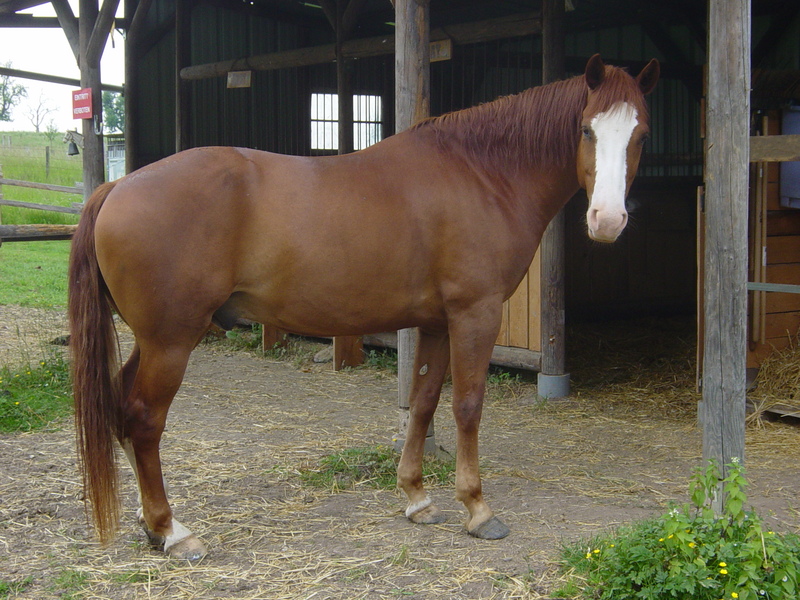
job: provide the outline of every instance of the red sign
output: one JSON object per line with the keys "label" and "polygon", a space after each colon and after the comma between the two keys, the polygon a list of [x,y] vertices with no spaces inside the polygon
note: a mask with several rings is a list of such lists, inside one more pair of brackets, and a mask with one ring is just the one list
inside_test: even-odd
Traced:
{"label": "red sign", "polygon": [[88,119],[92,118],[92,88],[86,88],[84,89],[76,90],[72,92],[73,119]]}

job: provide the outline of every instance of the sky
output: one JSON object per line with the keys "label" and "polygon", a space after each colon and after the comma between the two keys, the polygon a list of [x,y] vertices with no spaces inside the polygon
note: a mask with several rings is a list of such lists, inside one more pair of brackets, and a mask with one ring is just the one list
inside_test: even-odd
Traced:
{"label": "sky", "polygon": [[[11,60],[11,68],[33,72],[79,79],[80,73],[72,51],[61,28],[32,29],[28,28],[0,28],[0,65]],[[78,128],[79,122],[72,118],[71,92],[75,87],[17,78],[13,81],[27,87],[28,97],[12,110],[12,122],[0,121],[0,131],[33,131],[34,127],[26,115],[27,110],[41,99],[46,106],[55,109],[45,118],[45,126],[52,120],[59,131]],[[106,45],[101,62],[101,78],[103,83],[122,85],[124,77],[124,40],[119,31],[114,31]],[[44,16],[55,16],[51,3],[21,12]],[[74,12],[77,16],[77,0],[70,0]]]}

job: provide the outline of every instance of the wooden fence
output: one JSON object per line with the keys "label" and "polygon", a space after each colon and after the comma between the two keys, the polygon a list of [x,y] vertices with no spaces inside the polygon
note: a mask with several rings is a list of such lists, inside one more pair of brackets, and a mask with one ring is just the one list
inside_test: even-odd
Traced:
{"label": "wooden fence", "polygon": [[[0,219],[0,246],[3,242],[22,241],[64,240],[72,238],[77,225],[51,224],[3,225]],[[83,187],[64,186],[10,179],[5,179],[0,165],[0,206],[7,206],[80,215],[82,208],[82,203],[76,203],[71,206],[60,206],[7,200],[3,198],[2,185],[40,189],[50,191],[83,195]]]}

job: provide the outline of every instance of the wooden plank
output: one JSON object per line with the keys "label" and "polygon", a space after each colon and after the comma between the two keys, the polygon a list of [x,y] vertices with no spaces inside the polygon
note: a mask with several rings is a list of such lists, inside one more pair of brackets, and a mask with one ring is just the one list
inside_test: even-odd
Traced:
{"label": "wooden plank", "polygon": [[800,234],[800,210],[796,209],[786,208],[779,211],[772,211],[768,214],[767,227],[767,236],[776,236]]}
{"label": "wooden plank", "polygon": [[[537,351],[532,350],[495,345],[490,363],[496,366],[534,371],[540,371],[541,367],[541,354]],[[397,337],[395,333],[382,333],[384,334],[364,335],[364,345],[382,348],[397,348]]]}
{"label": "wooden plank", "polygon": [[0,185],[6,185],[50,191],[78,194],[83,194],[83,188],[81,187],[63,186],[36,182],[31,182],[19,180],[2,178],[0,181]]}
{"label": "wooden plank", "polygon": [[[750,51],[751,13],[750,0],[709,0],[708,17],[709,36],[705,152],[706,156],[705,191],[706,230],[705,235],[705,332],[701,418],[703,430],[703,458],[716,460],[724,478],[727,474],[726,467],[734,458],[744,461],[747,337],[747,224],[748,202]],[[720,494],[714,508],[721,510],[724,494]]]}
{"label": "wooden plank", "polygon": [[529,338],[528,349],[536,352],[540,354],[541,350],[541,258],[539,250],[537,250],[528,273],[529,296],[528,309],[528,318]]}
{"label": "wooden plank", "polygon": [[78,225],[48,224],[34,224],[32,225],[0,225],[0,239],[4,242],[23,241],[67,240],[71,238]]}
{"label": "wooden plank", "polygon": [[528,305],[529,301],[528,275],[526,274],[522,281],[513,295],[507,302],[508,308],[508,346],[524,348],[528,348],[528,335],[529,309]]}
{"label": "wooden plank", "polygon": [[800,262],[800,235],[789,235],[785,236],[775,236],[767,237],[767,265]]}
{"label": "wooden plank", "polygon": [[785,313],[767,314],[765,335],[767,339],[772,339],[784,337],[789,337],[796,338],[800,327],[800,312],[789,312]]}
{"label": "wooden plank", "polygon": [[773,162],[800,161],[800,134],[793,134],[791,135],[780,135],[758,136],[750,137],[750,162]]}
{"label": "wooden plank", "polygon": [[29,209],[40,210],[65,213],[70,214],[81,214],[81,209],[72,206],[68,207],[51,205],[25,202],[0,199],[0,205]]}

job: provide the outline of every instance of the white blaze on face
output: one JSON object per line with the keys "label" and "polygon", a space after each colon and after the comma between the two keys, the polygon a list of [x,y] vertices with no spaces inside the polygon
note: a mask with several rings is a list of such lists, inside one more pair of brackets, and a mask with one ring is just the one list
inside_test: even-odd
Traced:
{"label": "white blaze on face", "polygon": [[597,114],[592,120],[590,125],[595,138],[595,179],[587,217],[590,237],[599,241],[614,241],[625,227],[628,216],[625,207],[625,198],[627,182],[627,149],[637,122],[637,110],[629,104],[620,102],[614,105],[608,111]]}

